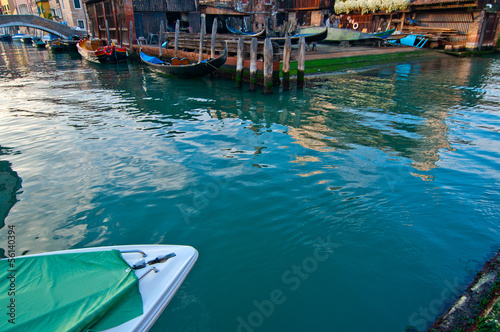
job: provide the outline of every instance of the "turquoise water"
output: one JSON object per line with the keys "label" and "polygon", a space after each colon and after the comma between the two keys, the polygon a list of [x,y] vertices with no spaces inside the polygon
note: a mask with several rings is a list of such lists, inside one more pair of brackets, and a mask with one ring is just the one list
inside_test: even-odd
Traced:
{"label": "turquoise water", "polygon": [[[151,331],[404,331],[409,325],[423,331],[456,299],[486,261],[500,246],[500,171],[500,57],[464,59],[441,56],[432,59],[322,77],[301,91],[277,92],[270,96],[236,89],[232,81],[207,79],[192,81],[158,76],[136,62],[101,67],[67,54],[56,55],[19,44],[0,44],[0,160],[23,180],[4,223],[17,229],[16,248],[17,254],[106,245],[153,243],[193,245],[201,253],[197,264]],[[0,230],[1,247],[6,250],[7,227]],[[15,188],[11,182],[3,188]]]}

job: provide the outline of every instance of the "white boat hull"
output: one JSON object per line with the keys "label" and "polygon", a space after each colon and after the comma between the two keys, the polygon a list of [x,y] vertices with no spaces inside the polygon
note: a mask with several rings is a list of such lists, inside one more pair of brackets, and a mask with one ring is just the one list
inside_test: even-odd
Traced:
{"label": "white boat hull", "polygon": [[125,245],[123,246],[117,246],[86,248],[60,251],[30,255],[28,256],[37,256],[96,251],[110,250],[114,249],[119,250],[124,258],[130,266],[139,261],[143,258],[140,253],[136,252],[127,253],[123,251],[136,250],[140,250],[148,255],[144,259],[148,261],[153,259],[170,253],[175,253],[175,257],[169,259],[163,263],[159,263],[134,271],[138,278],[141,278],[153,265],[159,272],[151,271],[139,281],[139,290],[141,294],[143,303],[143,314],[125,323],[105,331],[107,332],[131,332],[148,331],[176,293],[182,283],[198,258],[198,254],[197,250],[189,246],[169,245]]}

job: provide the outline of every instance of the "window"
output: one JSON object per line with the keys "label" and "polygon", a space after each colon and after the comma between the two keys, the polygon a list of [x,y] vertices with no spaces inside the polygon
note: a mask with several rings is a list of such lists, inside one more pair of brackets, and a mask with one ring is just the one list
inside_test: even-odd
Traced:
{"label": "window", "polygon": [[30,13],[28,9],[28,8],[27,4],[19,4],[18,9],[19,14],[24,15],[29,15]]}
{"label": "window", "polygon": [[52,16],[56,18],[62,19],[62,13],[60,8],[55,8],[57,9],[52,9],[51,12],[52,12]]}
{"label": "window", "polygon": [[76,9],[80,9],[81,7],[80,0],[74,0],[74,8]]}
{"label": "window", "polygon": [[77,24],[79,28],[84,29],[85,29],[84,22],[83,20],[77,20]]}

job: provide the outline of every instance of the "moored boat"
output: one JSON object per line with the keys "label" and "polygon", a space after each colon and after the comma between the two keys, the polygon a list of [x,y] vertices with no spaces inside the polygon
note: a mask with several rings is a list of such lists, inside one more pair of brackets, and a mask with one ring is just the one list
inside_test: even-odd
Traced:
{"label": "moored boat", "polygon": [[120,47],[116,47],[114,44],[108,45],[107,41],[103,39],[88,39],[87,38],[80,40],[77,44],[77,49],[80,54],[86,59],[93,62],[100,63],[114,63],[128,60],[127,59],[127,49]]}
{"label": "moored boat", "polygon": [[48,45],[49,49],[53,52],[56,53],[61,53],[69,49],[64,45],[62,45],[60,40],[54,40],[56,41],[51,41]]}
{"label": "moored boat", "polygon": [[389,29],[391,30],[377,32],[375,33],[371,33],[372,36],[380,38],[385,39],[389,38],[395,31],[395,29]]}
{"label": "moored boat", "polygon": [[77,51],[77,45],[80,39],[78,36],[72,35],[74,36],[69,36],[68,39],[60,39],[60,41],[61,45],[66,47],[69,51]]}
{"label": "moored boat", "polygon": [[149,56],[142,52],[140,54],[141,60],[148,65],[151,70],[162,74],[186,78],[194,78],[206,76],[214,72],[219,68],[224,65],[227,59],[227,44],[225,48],[218,58],[204,60],[200,62],[188,64],[187,58],[183,61],[173,58],[170,63],[161,60],[153,56]]}
{"label": "moored boat", "polygon": [[21,38],[25,36],[27,34],[20,33],[12,35],[11,39],[14,41],[21,41]]}
{"label": "moored boat", "polygon": [[[304,37],[307,44],[314,42],[320,42],[326,38],[328,34],[328,30],[326,27],[321,30],[323,31],[307,33],[302,31],[291,36],[290,35],[291,43],[296,45],[299,41],[300,37]],[[270,40],[276,42],[280,45],[284,45],[285,43],[286,37],[270,37]]]}
{"label": "moored boat", "polygon": [[233,34],[238,35],[245,37],[256,37],[263,38],[267,35],[265,33],[266,29],[265,28],[261,30],[262,31],[256,33],[252,31],[248,31],[248,32],[243,31],[233,28],[230,26],[228,21],[226,19],[226,28],[229,32]]}
{"label": "moored boat", "polygon": [[12,36],[8,34],[2,34],[4,35],[0,35],[0,41],[12,41]]}
{"label": "moored boat", "polygon": [[22,37],[21,35],[20,41],[26,44],[31,44],[33,39],[33,36],[29,35],[23,35]]}
{"label": "moored boat", "polygon": [[[355,30],[338,28],[328,27],[328,32],[326,38],[321,41],[321,43],[332,43],[351,42],[355,42],[372,41],[381,40],[381,38],[372,35],[367,33],[363,33]],[[299,30],[300,34],[313,33],[321,31],[325,28],[323,27],[307,27]]]}
{"label": "moored boat", "polygon": [[[44,331],[105,331],[109,332],[148,331],[173,297],[195,263],[198,256],[196,249],[188,246],[166,245],[127,245],[121,246],[76,249],[16,257],[0,260],[3,273],[1,283],[8,289],[7,284],[14,284],[15,293],[3,292],[0,296],[2,303],[13,304],[6,309],[12,314],[7,319],[0,321],[0,331],[36,331],[42,326]],[[17,309],[18,303],[23,305]]]}
{"label": "moored boat", "polygon": [[37,48],[46,48],[46,43],[42,40],[40,39],[42,38],[33,38],[32,41],[33,46]]}

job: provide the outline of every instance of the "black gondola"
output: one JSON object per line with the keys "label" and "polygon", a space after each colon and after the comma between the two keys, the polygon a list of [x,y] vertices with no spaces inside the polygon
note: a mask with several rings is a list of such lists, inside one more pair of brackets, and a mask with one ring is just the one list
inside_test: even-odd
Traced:
{"label": "black gondola", "polygon": [[141,60],[146,64],[154,71],[163,74],[186,78],[193,78],[206,76],[214,72],[223,65],[224,65],[227,59],[227,44],[224,51],[217,58],[209,59],[196,63],[191,64],[187,63],[182,64],[180,60],[173,58],[170,64],[152,56],[149,56],[142,52],[140,54]]}

